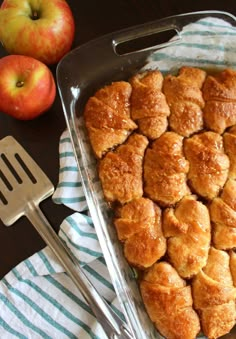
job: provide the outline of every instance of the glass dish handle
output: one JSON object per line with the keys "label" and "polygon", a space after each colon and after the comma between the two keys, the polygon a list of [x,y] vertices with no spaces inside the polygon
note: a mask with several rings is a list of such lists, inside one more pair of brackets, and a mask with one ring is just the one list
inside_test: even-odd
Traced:
{"label": "glass dish handle", "polygon": [[[134,52],[146,51],[153,50],[169,46],[176,43],[182,39],[181,33],[184,26],[192,22],[196,22],[196,21],[205,17],[213,17],[220,18],[226,21],[235,26],[236,22],[235,16],[231,13],[213,10],[203,11],[187,13],[182,14],[174,16],[167,17],[159,20],[150,22],[119,31],[115,33],[112,42],[113,52],[118,55],[125,55],[133,53],[134,51],[119,53],[119,47],[126,44],[127,45],[132,42],[136,42],[138,46],[138,41],[142,42],[142,40],[152,37],[157,37],[157,42],[152,45],[143,48],[139,48]],[[170,38],[170,36],[169,32],[174,32]],[[162,34],[164,39],[160,42]],[[155,42],[155,39],[152,40]]]}
{"label": "glass dish handle", "polygon": [[[138,29],[131,31],[128,35],[124,35],[120,34],[119,36],[112,40],[113,51],[118,55],[127,55],[136,52],[152,50],[153,48],[157,49],[169,46],[181,40],[181,33],[178,27],[174,25],[169,26],[161,27],[155,27],[151,26],[149,27],[145,26],[145,30],[142,30],[142,27],[138,27]],[[144,37],[147,41],[148,37],[154,43],[149,46],[142,46],[142,43],[144,43]],[[133,46],[135,46],[135,50],[132,50]]]}

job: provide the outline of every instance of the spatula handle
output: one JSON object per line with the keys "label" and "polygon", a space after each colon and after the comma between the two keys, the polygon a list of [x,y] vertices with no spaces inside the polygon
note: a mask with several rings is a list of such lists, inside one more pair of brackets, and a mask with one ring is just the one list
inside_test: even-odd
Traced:
{"label": "spatula handle", "polygon": [[49,246],[60,262],[74,283],[90,306],[99,323],[101,324],[108,338],[130,339],[133,338],[127,325],[120,319],[106,302],[99,294],[95,288],[88,279],[76,261],[76,260],[60,239],[38,206],[34,205],[33,203],[29,203],[27,208],[26,215],[44,241]]}

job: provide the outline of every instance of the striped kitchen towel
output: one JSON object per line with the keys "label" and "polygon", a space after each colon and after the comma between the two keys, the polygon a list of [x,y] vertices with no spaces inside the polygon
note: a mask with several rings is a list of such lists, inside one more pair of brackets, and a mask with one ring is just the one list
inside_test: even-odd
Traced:
{"label": "striped kitchen towel", "polygon": [[[48,246],[42,250],[25,260],[8,273],[0,282],[0,338],[56,338],[91,338],[102,339],[106,337],[100,325],[96,320],[90,309],[79,292],[74,285]],[[120,317],[124,319],[117,302],[115,294],[91,218],[85,213],[77,212],[66,218],[60,228],[59,235],[62,240],[78,260],[81,267],[92,283]],[[74,210],[86,212],[87,208],[77,171],[68,132],[66,130],[61,136],[59,149],[60,159],[59,182],[53,197],[54,202],[64,204]]]}
{"label": "striped kitchen towel", "polygon": [[228,22],[218,18],[205,18],[182,28],[181,39],[176,43],[156,52],[151,55],[144,69],[158,69],[165,74],[168,73],[176,73],[181,65],[198,67],[206,69],[222,69],[227,67],[236,68],[236,27],[231,26]]}
{"label": "striped kitchen towel", "polygon": [[60,150],[59,157],[60,161],[59,178],[59,182],[56,190],[54,194],[53,199],[55,203],[63,204],[67,206],[73,210],[81,212],[88,209],[85,197],[83,191],[81,182],[77,166],[72,149],[69,135],[66,130],[62,135],[60,141]]}
{"label": "striped kitchen towel", "polygon": [[[89,338],[104,339],[105,335],[80,293],[75,287],[49,248],[45,248],[24,261],[8,273],[0,282],[0,338],[7,339],[17,338],[28,339],[48,338],[53,339],[76,338],[84,339]],[[66,130],[61,137],[59,146],[60,160],[59,182],[53,197],[54,202],[66,205],[73,211],[72,215],[65,219],[60,228],[59,235],[79,261],[84,271],[98,290],[119,315],[123,317],[117,301],[113,286],[106,266],[92,221],[87,212],[87,207],[75,161],[68,132]],[[226,66],[235,67],[236,53],[236,29],[221,19],[206,18],[185,27],[182,33],[183,38],[177,44],[155,52],[144,69],[158,68],[163,72],[176,71],[180,64],[191,65],[200,67],[211,68],[216,66],[222,68]]]}

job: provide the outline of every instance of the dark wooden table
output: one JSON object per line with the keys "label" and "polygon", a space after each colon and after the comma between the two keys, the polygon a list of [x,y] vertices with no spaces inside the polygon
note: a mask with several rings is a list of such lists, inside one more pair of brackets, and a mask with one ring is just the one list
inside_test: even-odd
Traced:
{"label": "dark wooden table", "polygon": [[[84,1],[70,0],[68,2],[73,12],[76,23],[76,33],[73,48],[101,35],[133,25],[139,24],[167,16],[200,10],[214,9],[228,11],[236,16],[236,11],[235,0],[218,1],[214,0],[183,1],[165,0],[118,0],[114,1],[108,0],[88,0]],[[58,155],[58,144],[60,136],[66,126],[59,96],[57,95],[55,102],[49,111],[39,118],[31,121],[19,121],[0,113],[0,139],[10,134],[17,139],[36,161],[56,186],[58,179],[59,162]],[[19,262],[31,255],[45,246],[44,243],[26,218],[22,218],[11,227],[6,227],[0,222],[0,279]],[[62,205],[56,205],[49,199],[42,204],[43,210],[54,227],[56,231],[65,217],[73,212]],[[6,55],[4,48],[0,45],[0,57]],[[52,69],[55,76],[56,65]]]}

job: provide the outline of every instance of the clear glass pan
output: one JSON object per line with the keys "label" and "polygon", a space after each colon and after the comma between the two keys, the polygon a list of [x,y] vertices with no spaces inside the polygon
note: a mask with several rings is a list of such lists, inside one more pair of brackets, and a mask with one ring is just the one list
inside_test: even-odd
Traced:
{"label": "clear glass pan", "polygon": [[[236,27],[236,18],[229,13],[216,11],[205,11],[184,14],[170,17],[109,34],[74,49],[61,60],[57,68],[57,82],[67,125],[70,135],[88,206],[92,217],[110,275],[125,317],[135,338],[141,339],[150,338],[162,338],[154,328],[145,311],[139,292],[134,272],[124,259],[122,246],[117,239],[116,231],[112,224],[112,213],[104,200],[97,173],[96,161],[91,150],[82,115],[85,102],[97,89],[112,81],[125,80],[144,66],[152,53],[157,50],[172,44],[176,44],[179,40],[184,41],[184,37],[180,35],[183,27],[200,19],[208,17],[214,17],[222,19]],[[175,39],[163,41],[156,44],[133,51],[125,50],[126,44],[130,42],[135,46],[155,35],[162,34],[167,36],[170,31],[174,32]],[[236,332],[226,335],[225,339],[236,337]]]}

